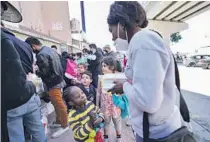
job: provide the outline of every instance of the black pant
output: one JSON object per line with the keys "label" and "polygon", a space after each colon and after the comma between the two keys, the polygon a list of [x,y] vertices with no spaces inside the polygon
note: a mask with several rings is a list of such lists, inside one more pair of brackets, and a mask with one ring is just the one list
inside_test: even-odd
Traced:
{"label": "black pant", "polygon": [[98,86],[98,77],[99,73],[97,72],[92,72],[93,81],[92,84],[96,89]]}
{"label": "black pant", "polygon": [[2,106],[1,117],[2,117],[1,120],[1,134],[2,132],[1,137],[1,141],[4,142],[9,142],[9,139],[7,125],[7,110],[3,109],[3,108]]}

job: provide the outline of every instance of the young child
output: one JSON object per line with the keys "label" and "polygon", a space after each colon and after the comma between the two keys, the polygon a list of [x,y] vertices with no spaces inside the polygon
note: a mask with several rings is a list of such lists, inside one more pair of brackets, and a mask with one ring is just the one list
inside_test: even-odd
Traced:
{"label": "young child", "polygon": [[82,76],[81,80],[81,84],[78,85],[78,86],[85,94],[87,98],[87,100],[91,101],[92,102],[96,105],[96,91],[95,87],[91,84],[92,80],[92,74],[88,71],[84,71],[86,72],[82,73],[81,78]]}
{"label": "young child", "polygon": [[115,74],[119,72],[121,72],[121,70],[117,64],[117,61],[115,60],[111,57],[107,57],[103,59],[102,64],[102,70],[104,75],[99,77],[99,83],[97,99],[97,106],[99,103],[99,97],[100,99],[101,109],[104,114],[105,119],[104,134],[104,142],[108,142],[108,138],[109,128],[111,121],[112,120],[114,124],[116,132],[117,140],[117,142],[121,142],[121,109],[118,107],[114,105],[111,92],[107,92],[107,90],[104,91],[103,88],[103,84],[102,79],[103,81],[103,76],[110,74]]}
{"label": "young child", "polygon": [[74,87],[68,87],[64,92],[64,98],[68,104],[72,106],[72,108],[69,113],[69,123],[74,133],[74,139],[78,142],[84,142],[89,139],[95,136],[96,134],[95,129],[98,127],[100,127],[100,124],[104,121],[104,117],[103,114],[98,107],[93,104],[92,102],[88,101],[87,100],[86,96],[82,90],[78,87],[76,86],[72,86]]}
{"label": "young child", "polygon": [[86,63],[82,63],[78,65],[78,70],[80,74],[85,73],[83,72],[87,71],[88,67]]}
{"label": "young child", "polygon": [[78,79],[80,82],[82,78],[82,74],[87,71],[88,67],[87,64],[83,63],[82,63],[78,65],[78,69],[79,75]]}

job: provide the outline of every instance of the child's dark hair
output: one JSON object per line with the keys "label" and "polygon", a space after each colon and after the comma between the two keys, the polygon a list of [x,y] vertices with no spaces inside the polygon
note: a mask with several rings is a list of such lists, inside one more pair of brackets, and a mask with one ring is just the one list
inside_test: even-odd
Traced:
{"label": "child's dark hair", "polygon": [[77,55],[80,59],[82,56],[82,54],[83,53],[80,52],[76,53],[76,57]]}
{"label": "child's dark hair", "polygon": [[65,88],[65,89],[63,93],[64,100],[67,102],[71,101],[70,98],[72,98],[73,94],[72,91],[73,87],[74,87],[76,86],[72,86]]}
{"label": "child's dark hair", "polygon": [[118,71],[118,72],[122,72],[122,68],[120,62],[112,57],[105,57],[102,61],[102,63],[106,64],[113,72]]}
{"label": "child's dark hair", "polygon": [[89,76],[91,80],[92,78],[92,73],[88,71],[84,71],[86,72],[82,73],[82,76],[85,75]]}

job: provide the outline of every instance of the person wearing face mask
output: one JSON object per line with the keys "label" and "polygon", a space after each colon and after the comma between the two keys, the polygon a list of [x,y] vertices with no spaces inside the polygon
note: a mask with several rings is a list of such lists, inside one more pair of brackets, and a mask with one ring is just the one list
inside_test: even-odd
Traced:
{"label": "person wearing face mask", "polygon": [[106,47],[105,45],[103,49],[104,53],[104,56],[110,56],[114,58],[116,57],[115,53],[112,51],[110,45],[106,45]]}
{"label": "person wearing face mask", "polygon": [[87,63],[87,61],[86,57],[82,56],[82,53],[80,52],[78,53],[76,53],[76,62],[79,66],[79,64],[83,64]]}
{"label": "person wearing face mask", "polygon": [[[1,94],[1,142],[17,142],[25,141],[24,135],[24,131],[23,126],[25,126],[32,137],[32,141],[45,142],[46,138],[44,134],[44,128],[40,120],[41,118],[40,109],[39,107],[41,102],[39,96],[36,95],[36,86],[29,77],[31,75],[26,75],[33,71],[33,56],[32,51],[29,45],[15,36],[12,32],[6,29],[1,21],[1,73],[2,77]],[[22,21],[22,16],[16,8],[11,4],[7,1],[1,1],[1,20],[6,21],[13,23],[18,23]]]}
{"label": "person wearing face mask", "polygon": [[55,126],[60,126],[60,128],[51,136],[54,138],[58,137],[64,133],[69,130],[67,119],[67,109],[62,97],[62,90],[66,85],[66,84],[63,77],[64,73],[60,58],[57,52],[53,49],[49,47],[45,46],[43,46],[39,40],[37,38],[33,37],[29,37],[24,41],[30,45],[34,53],[36,53],[36,57],[37,59],[36,63],[39,69],[36,72],[37,76],[41,77],[41,78],[43,82],[46,86],[52,103],[55,108],[56,118]]}
{"label": "person wearing face mask", "polygon": [[109,25],[109,30],[112,34],[117,51],[127,51],[128,55],[128,61],[125,70],[125,74],[127,78],[127,82],[116,82],[116,86],[109,90],[113,93],[122,94],[123,92],[127,95],[129,102],[130,112],[132,127],[136,133],[136,142],[148,142],[152,141],[156,142],[160,141],[163,142],[167,141],[176,142],[196,142],[192,135],[184,125],[184,122],[179,109],[176,105],[176,98],[178,91],[175,83],[174,62],[173,56],[168,47],[164,43],[163,39],[153,31],[144,29],[148,24],[145,11],[142,7],[139,2],[133,1],[116,1],[111,6],[107,21]]}
{"label": "person wearing face mask", "polygon": [[90,49],[90,50],[92,54],[87,57],[88,59],[87,61],[89,65],[88,68],[88,70],[92,73],[93,77],[93,81],[92,83],[95,88],[97,88],[98,84],[98,75],[99,75],[101,71],[100,70],[100,64],[103,57],[102,53],[101,52],[97,50],[97,46],[95,44],[91,44],[89,45]]}

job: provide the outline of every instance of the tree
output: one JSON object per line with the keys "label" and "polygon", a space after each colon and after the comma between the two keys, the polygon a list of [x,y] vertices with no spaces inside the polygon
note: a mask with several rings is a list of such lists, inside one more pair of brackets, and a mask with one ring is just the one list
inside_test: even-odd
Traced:
{"label": "tree", "polygon": [[170,37],[171,42],[174,43],[178,43],[182,38],[182,37],[179,32],[172,34]]}

